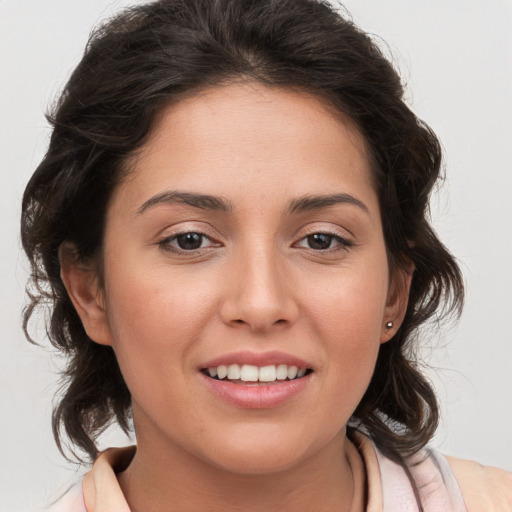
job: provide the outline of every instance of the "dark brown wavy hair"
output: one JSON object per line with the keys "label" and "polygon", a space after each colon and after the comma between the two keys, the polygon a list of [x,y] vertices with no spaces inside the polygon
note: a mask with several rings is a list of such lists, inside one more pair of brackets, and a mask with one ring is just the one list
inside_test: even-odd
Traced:
{"label": "dark brown wavy hair", "polygon": [[428,197],[441,172],[441,147],[433,131],[413,114],[404,102],[400,77],[375,43],[328,2],[317,0],[163,0],[127,9],[95,30],[82,58],[48,117],[53,129],[48,151],[27,185],[22,206],[22,243],[33,270],[28,290],[30,301],[24,313],[25,333],[35,309],[49,307],[47,332],[52,344],[67,356],[62,392],[53,414],[53,430],[60,449],[63,432],[81,450],[94,459],[97,455],[96,437],[113,421],[129,432],[131,399],[112,349],[93,342],[87,335],[60,278],[59,248],[64,241],[73,243],[81,260],[101,258],[106,209],[114,188],[124,177],[126,161],[145,141],[161,108],[203,88],[238,81],[254,81],[271,86],[289,87],[312,93],[352,119],[368,143],[379,195],[384,233],[391,268],[414,266],[408,307],[403,323],[391,341],[381,346],[373,378],[350,423],[368,434],[382,450],[396,459],[415,453],[430,440],[438,424],[438,407],[433,389],[421,372],[415,353],[418,327],[429,319],[437,321],[446,313],[459,312],[463,301],[463,283],[457,263],[437,237],[428,221]]}

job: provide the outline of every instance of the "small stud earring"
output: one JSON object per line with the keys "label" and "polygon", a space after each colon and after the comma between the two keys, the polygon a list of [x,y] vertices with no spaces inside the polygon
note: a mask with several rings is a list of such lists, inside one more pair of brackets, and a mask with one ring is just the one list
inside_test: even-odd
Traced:
{"label": "small stud earring", "polygon": [[393,323],[394,322],[391,321],[387,322],[385,326],[387,330],[391,329],[393,327]]}

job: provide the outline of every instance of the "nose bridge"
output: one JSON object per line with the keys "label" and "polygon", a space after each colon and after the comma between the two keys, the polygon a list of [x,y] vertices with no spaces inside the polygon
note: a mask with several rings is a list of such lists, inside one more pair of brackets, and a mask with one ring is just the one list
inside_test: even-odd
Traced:
{"label": "nose bridge", "polygon": [[249,244],[244,244],[237,252],[232,268],[232,277],[228,287],[228,292],[224,307],[224,321],[233,324],[242,324],[250,326],[253,331],[263,331],[277,324],[291,323],[297,317],[297,309],[291,288],[286,281],[285,263],[276,246],[272,241],[259,240],[259,242],[253,242]]}

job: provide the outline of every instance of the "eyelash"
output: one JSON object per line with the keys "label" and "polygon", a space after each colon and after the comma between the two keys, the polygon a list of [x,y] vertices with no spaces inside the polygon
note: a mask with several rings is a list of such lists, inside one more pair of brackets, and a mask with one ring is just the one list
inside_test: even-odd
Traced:
{"label": "eyelash", "polygon": [[197,235],[202,238],[201,243],[206,239],[211,240],[211,238],[205,232],[189,230],[187,231],[180,232],[164,238],[158,242],[159,247],[166,251],[174,253],[180,255],[187,255],[196,254],[202,252],[208,248],[200,248],[189,250],[181,249],[181,248],[172,246],[171,242],[175,241],[181,236],[192,234]]}
{"label": "eyelash", "polygon": [[329,237],[331,240],[329,246],[333,241],[338,243],[338,247],[329,247],[326,249],[322,249],[314,250],[316,249],[306,248],[320,253],[330,253],[340,251],[346,251],[353,247],[355,244],[351,241],[343,236],[332,232],[326,231],[314,231],[314,232],[307,234],[298,241],[300,242],[309,238],[313,236],[318,235]]}
{"label": "eyelash", "polygon": [[[212,241],[211,237],[205,233],[200,231],[194,231],[190,230],[173,234],[162,239],[158,243],[161,249],[170,252],[180,255],[186,255],[197,254],[209,249],[209,247],[204,248],[200,247],[196,249],[187,250],[172,246],[171,243],[176,240],[181,236],[188,235],[198,235],[201,239],[201,244],[206,239]],[[330,246],[333,241],[337,243],[339,247],[329,247],[325,249],[315,249],[304,247],[317,253],[331,253],[341,251],[347,251],[355,245],[353,242],[342,236],[328,231],[315,231],[302,237],[298,242],[301,242],[315,235],[322,235],[330,238]],[[214,247],[219,245],[214,243]]]}

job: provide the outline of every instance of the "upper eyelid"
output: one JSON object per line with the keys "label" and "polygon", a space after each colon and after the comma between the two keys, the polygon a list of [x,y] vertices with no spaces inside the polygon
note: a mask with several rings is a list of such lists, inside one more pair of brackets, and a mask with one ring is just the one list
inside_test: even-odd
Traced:
{"label": "upper eyelid", "polygon": [[178,237],[178,236],[190,233],[195,233],[204,236],[208,238],[213,238],[213,236],[206,231],[205,230],[195,229],[182,229],[184,230],[179,230],[174,232],[163,235],[162,235],[161,239],[173,238]]}
{"label": "upper eyelid", "polygon": [[185,231],[181,231],[177,232],[167,235],[162,236],[159,241],[173,240],[179,237],[180,236],[185,235],[190,233],[194,233],[204,237],[212,241],[212,237],[206,233],[200,231],[194,230],[187,230]]}
{"label": "upper eyelid", "polygon": [[[194,220],[191,220],[178,223],[161,231],[157,238],[159,242],[177,237],[183,234],[190,233],[197,233],[206,237],[214,242],[223,243],[225,236],[207,222]],[[345,227],[330,222],[322,221],[314,221],[298,227],[295,232],[291,237],[294,244],[306,237],[311,235],[320,233],[340,238],[355,243],[355,237],[351,231]]]}
{"label": "upper eyelid", "polygon": [[178,237],[190,233],[195,233],[206,238],[214,243],[219,243],[213,236],[203,231],[199,230],[194,230],[189,229],[185,230],[179,231],[166,235],[159,238],[158,243],[175,240]]}
{"label": "upper eyelid", "polygon": [[337,225],[331,224],[330,223],[330,227],[320,226],[304,226],[298,229],[295,236],[297,240],[299,240],[310,235],[318,233],[326,234],[338,237],[349,240],[353,240],[355,237],[352,232],[347,229]]}
{"label": "upper eyelid", "polygon": [[[323,234],[329,236],[338,241],[338,245],[344,250],[354,247],[356,244],[352,241],[346,237],[331,233],[321,232],[314,232],[310,234],[305,236],[304,236],[297,240],[294,244],[295,245],[303,241],[313,234]],[[333,248],[326,249],[311,249],[316,252],[320,252],[324,251],[326,252],[335,250]],[[303,249],[305,248],[300,247]]]}
{"label": "upper eyelid", "polygon": [[[192,257],[193,255],[204,254],[211,250],[224,246],[223,242],[217,242],[211,237],[204,233],[197,231],[185,231],[178,232],[162,238],[158,240],[157,244],[163,250],[172,252],[179,256],[180,255],[184,256],[188,255]],[[320,254],[338,254],[342,251],[346,252],[357,245],[345,236],[341,236],[337,234],[323,231],[313,231],[295,240],[290,247],[300,250],[305,250]],[[183,249],[179,247],[175,247],[172,242],[176,241],[179,236],[188,233],[196,233],[208,239],[210,243],[207,247],[199,247],[195,249]],[[304,241],[313,234],[323,234],[331,237],[337,241],[337,246],[324,249],[316,249],[304,247],[300,247],[298,244]]]}
{"label": "upper eyelid", "polygon": [[[187,221],[175,224],[171,226],[167,226],[165,229],[161,230],[157,237],[160,240],[177,236],[188,233],[197,233],[213,239],[221,237],[216,230],[211,226],[203,221],[199,222],[200,226],[197,225],[197,221]],[[195,223],[196,225],[190,225]]]}

